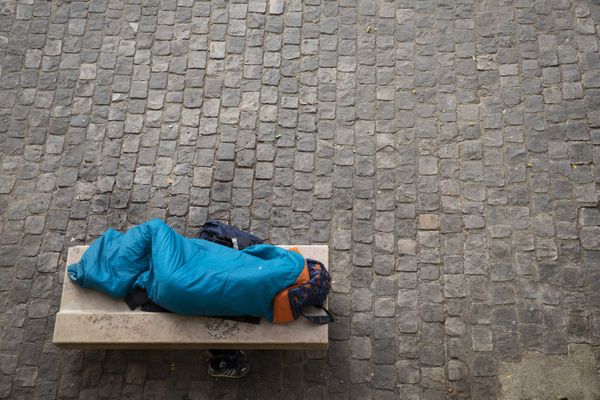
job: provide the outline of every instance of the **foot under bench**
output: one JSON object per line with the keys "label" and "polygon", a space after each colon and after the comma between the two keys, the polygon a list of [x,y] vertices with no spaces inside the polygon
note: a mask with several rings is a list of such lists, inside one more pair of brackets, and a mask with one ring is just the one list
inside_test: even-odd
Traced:
{"label": "foot under bench", "polygon": [[[302,318],[287,324],[274,324],[262,319],[259,325],[210,317],[194,317],[171,314],[139,311],[131,311],[123,300],[112,298],[96,290],[82,288],[70,280],[65,273],[60,309],[56,316],[53,341],[58,347],[84,349],[326,349],[328,345],[328,325],[316,325]],[[285,248],[296,247],[303,256],[321,261],[328,269],[328,245],[300,245],[298,246],[281,246]],[[78,262],[88,245],[68,248],[67,265]]]}

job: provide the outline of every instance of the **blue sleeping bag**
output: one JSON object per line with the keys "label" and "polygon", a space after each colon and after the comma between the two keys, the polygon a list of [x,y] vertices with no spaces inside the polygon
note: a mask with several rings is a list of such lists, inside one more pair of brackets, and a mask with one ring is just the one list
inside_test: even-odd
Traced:
{"label": "blue sleeping bag", "polygon": [[276,294],[295,283],[305,265],[305,260],[300,254],[267,244],[261,244],[238,250],[203,240],[186,238],[177,233],[161,220],[155,219],[134,227],[123,233],[109,229],[88,248],[79,262],[68,266],[69,278],[83,287],[96,289],[116,298],[123,298],[133,289],[145,289],[153,302],[172,312],[187,315],[218,316],[257,316],[273,321],[273,299]]}

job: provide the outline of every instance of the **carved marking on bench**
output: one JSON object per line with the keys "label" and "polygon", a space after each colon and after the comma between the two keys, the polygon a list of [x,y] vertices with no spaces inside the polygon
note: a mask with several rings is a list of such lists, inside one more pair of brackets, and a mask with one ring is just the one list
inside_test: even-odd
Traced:
{"label": "carved marking on bench", "polygon": [[229,338],[238,335],[240,331],[240,322],[222,319],[215,319],[208,322],[207,325],[208,332],[210,336],[219,339]]}

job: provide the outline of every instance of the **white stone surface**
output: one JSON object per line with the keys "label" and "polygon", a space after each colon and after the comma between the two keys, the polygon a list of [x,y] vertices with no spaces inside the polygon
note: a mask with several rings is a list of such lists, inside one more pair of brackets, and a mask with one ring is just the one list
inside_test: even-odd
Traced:
{"label": "white stone surface", "polygon": [[[155,313],[139,311],[131,311],[123,300],[114,299],[96,290],[82,288],[70,280],[65,273],[60,310],[56,316],[54,335],[54,342],[57,346],[66,348],[141,349],[225,348],[246,349],[325,349],[328,345],[328,325],[314,325],[302,318],[288,324],[272,324],[262,319],[259,325],[206,317],[191,317],[165,313]],[[321,261],[328,268],[328,245],[308,245],[296,246],[304,256]],[[69,249],[67,261],[67,265],[77,262],[88,246],[77,246]]]}
{"label": "white stone surface", "polygon": [[284,7],[284,0],[270,0],[269,7],[269,13],[272,14],[278,15],[283,13]]}

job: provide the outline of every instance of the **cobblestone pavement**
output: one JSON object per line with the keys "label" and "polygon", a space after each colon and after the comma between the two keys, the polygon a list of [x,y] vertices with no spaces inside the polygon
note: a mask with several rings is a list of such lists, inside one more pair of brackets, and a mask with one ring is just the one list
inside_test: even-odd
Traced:
{"label": "cobblestone pavement", "polygon": [[[600,345],[600,214],[598,210],[600,173],[600,68],[596,4],[574,0],[398,0],[392,1],[250,0],[248,4],[222,1],[163,0],[5,1],[0,4],[0,398],[159,399],[393,399],[494,398],[499,389],[497,369],[501,361],[517,361],[526,349],[561,355],[573,341]],[[223,219],[277,243],[330,243],[335,286],[330,305],[337,316],[328,352],[252,352],[252,375],[240,382],[215,381],[206,374],[203,352],[58,351],[51,342],[67,247],[90,242],[109,227],[122,229],[155,216],[193,237],[206,218]]]}

